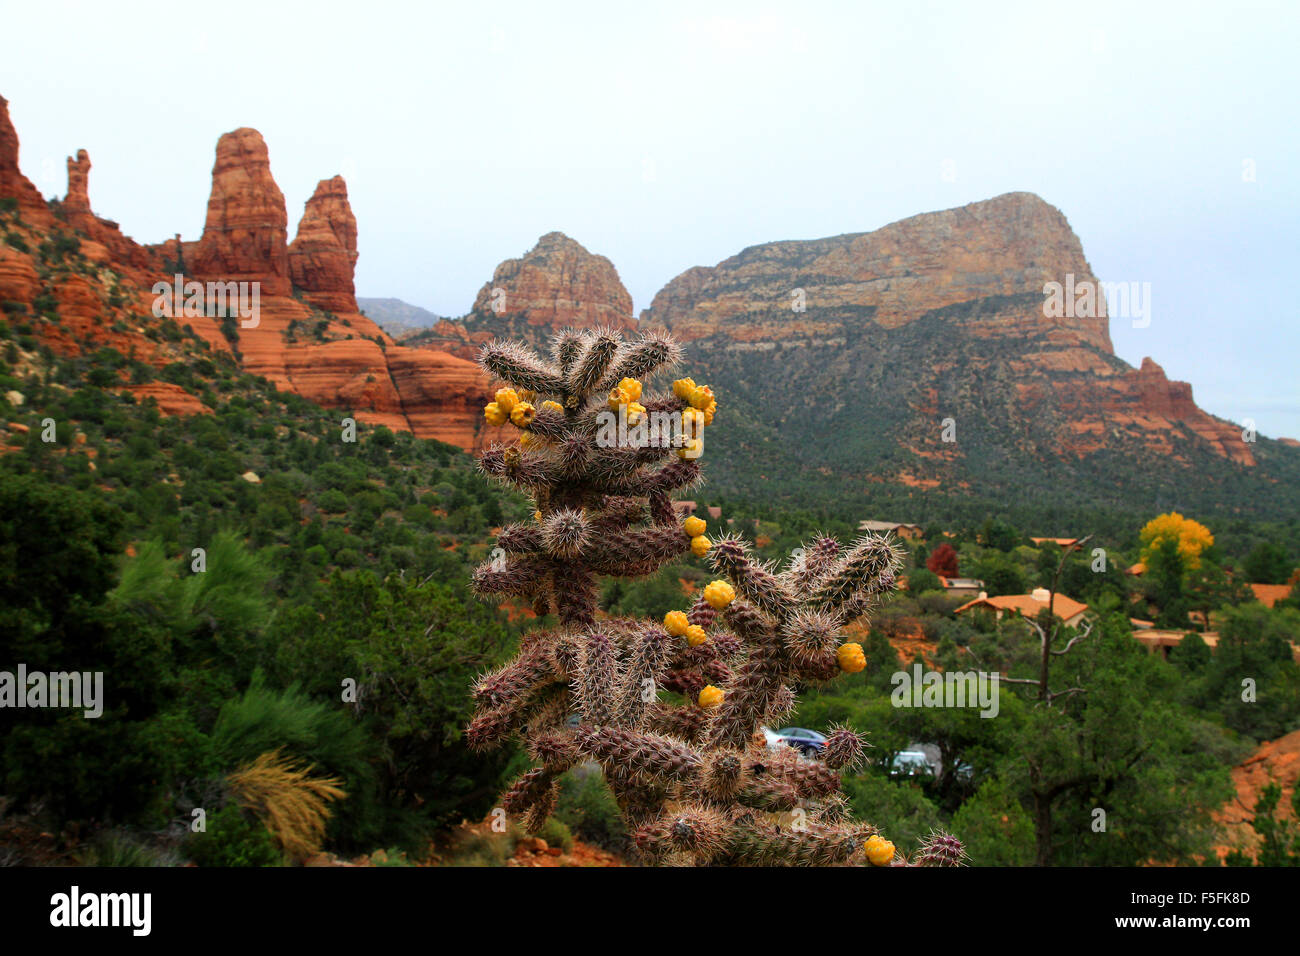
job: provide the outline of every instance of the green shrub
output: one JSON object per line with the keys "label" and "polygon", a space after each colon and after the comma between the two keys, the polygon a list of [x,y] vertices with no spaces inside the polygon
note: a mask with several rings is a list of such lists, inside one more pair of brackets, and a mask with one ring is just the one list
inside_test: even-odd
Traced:
{"label": "green shrub", "polygon": [[570,833],[583,841],[613,852],[623,852],[629,847],[630,837],[614,797],[605,783],[601,772],[595,766],[587,765],[572,769],[560,778],[560,792],[554,818],[562,822]]}
{"label": "green shrub", "polygon": [[952,820],[952,832],[966,846],[971,866],[1027,866],[1033,864],[1035,851],[1033,824],[1030,816],[1003,781],[995,776],[986,781],[973,796],[958,809]]}
{"label": "green shrub", "polygon": [[377,759],[379,748],[346,710],[337,695],[332,699],[308,696],[295,684],[280,692],[267,686],[263,673],[255,670],[251,684],[241,697],[227,701],[221,708],[212,731],[215,751],[227,770],[249,762],[269,751],[282,750],[312,766],[316,775],[340,777],[349,798],[333,809],[328,835],[348,847],[362,846],[382,835],[383,809],[377,805],[377,776],[370,760]]}
{"label": "green shrub", "polygon": [[544,840],[550,847],[559,847],[567,853],[572,850],[574,839],[573,835],[568,826],[553,816],[547,819],[540,829],[534,835]]}
{"label": "green shrub", "polygon": [[185,844],[185,851],[190,860],[201,867],[261,867],[283,865],[283,858],[270,833],[261,823],[232,804],[224,806],[207,815],[204,832],[191,833]]}

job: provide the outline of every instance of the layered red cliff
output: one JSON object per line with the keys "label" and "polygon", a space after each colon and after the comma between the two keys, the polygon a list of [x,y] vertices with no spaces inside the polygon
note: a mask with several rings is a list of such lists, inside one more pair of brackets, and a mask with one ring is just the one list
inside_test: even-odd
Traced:
{"label": "layered red cliff", "polygon": [[404,340],[415,346],[443,350],[467,359],[475,359],[484,343],[495,337],[520,338],[545,350],[552,333],[564,328],[592,328],[600,326],[628,330],[636,327],[631,298],[609,258],[592,253],[576,241],[557,231],[543,235],[531,249],[519,258],[506,260],[495,268],[493,278],[480,289],[470,313],[461,320],[442,320]]}
{"label": "layered red cliff", "polygon": [[[42,334],[56,351],[77,352],[87,344],[109,345],[162,367],[175,358],[174,350],[145,334],[154,306],[153,284],[172,281],[171,270],[181,261],[189,280],[257,283],[259,294],[257,321],[239,321],[233,346],[245,369],[322,405],[352,411],[358,419],[473,448],[481,439],[481,410],[489,384],[473,361],[436,350],[403,348],[357,310],[352,276],[357,257],[357,225],[342,177],[321,180],[304,211],[295,240],[289,244],[284,197],[272,175],[267,147],[258,131],[244,127],[222,136],[218,142],[204,232],[197,242],[170,241],[143,247],[122,234],[116,223],[94,215],[89,196],[90,157],[84,149],[68,159],[68,193],[53,211],[18,168],[18,142],[4,100],[0,98],[0,196],[15,199],[24,228],[38,230],[34,237],[66,227],[78,233],[81,254],[115,272],[91,276],[65,272],[43,283],[32,255],[0,244],[0,301],[32,303],[45,292],[55,298],[60,324],[42,325]],[[233,350],[218,318],[186,315],[182,320],[216,350]],[[145,388],[167,413],[204,412],[201,403],[174,394],[175,386]]]}
{"label": "layered red cliff", "polygon": [[558,231],[542,236],[532,249],[517,259],[508,259],[498,265],[491,280],[480,289],[465,324],[474,331],[485,331],[497,335],[514,334],[537,340],[565,327],[588,328],[603,326],[626,330],[635,327],[631,298],[611,261],[603,256],[593,254],[579,243]]}

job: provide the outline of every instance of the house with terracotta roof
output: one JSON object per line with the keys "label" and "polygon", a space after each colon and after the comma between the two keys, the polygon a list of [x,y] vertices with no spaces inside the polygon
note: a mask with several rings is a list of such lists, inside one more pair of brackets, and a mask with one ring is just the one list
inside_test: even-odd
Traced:
{"label": "house with terracotta roof", "polygon": [[[1179,645],[1190,632],[1181,630],[1156,629],[1152,627],[1144,629],[1135,630],[1132,636],[1151,652],[1160,654],[1167,660],[1171,650]],[[1206,631],[1198,635],[1212,651],[1216,649],[1219,637],[1218,633]]]}
{"label": "house with terracotta roof", "polygon": [[922,538],[923,530],[920,525],[888,521],[862,520],[859,525],[859,530],[880,534],[885,533],[892,533],[900,538],[909,539]]}
{"label": "house with terracotta roof", "polygon": [[951,578],[942,575],[938,575],[939,580],[948,595],[960,597],[976,597],[983,591],[985,584],[984,580],[957,577]]}
{"label": "house with terracotta roof", "polygon": [[1251,583],[1249,586],[1256,600],[1272,609],[1278,601],[1288,597],[1293,587],[1287,584],[1280,585]]}
{"label": "house with terracotta roof", "polygon": [[1033,537],[1030,537],[1031,542],[1036,545],[1041,545],[1048,542],[1053,542],[1065,550],[1069,550],[1073,549],[1077,546],[1078,538]]}
{"label": "house with terracotta roof", "polygon": [[[1006,613],[1018,614],[1026,618],[1034,619],[1049,606],[1050,591],[1039,587],[1029,594],[999,596],[990,598],[983,592],[973,600],[955,609],[954,614],[960,614],[979,608],[992,611],[999,621]],[[1057,592],[1052,603],[1053,614],[1068,627],[1078,626],[1089,606]]]}

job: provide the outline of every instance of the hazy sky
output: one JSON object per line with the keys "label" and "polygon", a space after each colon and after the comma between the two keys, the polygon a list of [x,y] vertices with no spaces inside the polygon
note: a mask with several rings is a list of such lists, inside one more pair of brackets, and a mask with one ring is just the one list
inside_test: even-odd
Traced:
{"label": "hazy sky", "polygon": [[223,131],[251,125],[264,134],[293,229],[318,179],[342,172],[359,222],[358,295],[399,297],[442,314],[463,315],[500,260],[522,254],[549,230],[560,230],[614,261],[639,313],[666,282],[691,265],[712,265],[751,244],[870,230],[900,218],[1020,190],[1033,191],[1065,212],[1100,279],[1152,283],[1152,319],[1147,329],[1113,318],[1115,350],[1133,365],[1149,354],[1174,378],[1191,381],[1201,407],[1232,420],[1254,419],[1262,434],[1300,436],[1300,333],[1293,290],[1300,247],[1300,3],[924,3],[440,4],[223,2],[190,14],[183,3],[69,3],[3,0],[0,84],[22,142],[21,166],[47,196],[65,192],[65,155],[90,150],[92,206],[141,242],[201,234],[216,139]]}

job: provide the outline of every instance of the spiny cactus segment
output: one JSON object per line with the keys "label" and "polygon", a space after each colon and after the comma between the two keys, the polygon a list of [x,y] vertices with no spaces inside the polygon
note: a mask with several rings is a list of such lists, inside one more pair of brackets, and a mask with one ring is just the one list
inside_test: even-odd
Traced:
{"label": "spiny cactus segment", "polygon": [[[782,569],[755,559],[746,543],[732,534],[711,541],[705,520],[692,516],[679,521],[670,496],[701,481],[699,459],[719,406],[711,389],[684,377],[654,395],[643,384],[680,360],[681,350],[669,336],[652,332],[628,342],[615,331],[560,332],[546,359],[518,342],[488,343],[479,360],[503,384],[483,412],[488,425],[518,429],[518,441],[488,446],[478,458],[483,473],[522,490],[536,503],[532,521],[503,528],[493,559],[476,568],[473,585],[482,596],[524,599],[540,614],[555,613],[556,626],[524,635],[517,658],[480,678],[474,689],[476,712],[466,734],[472,746],[486,748],[520,737],[536,764],[503,795],[504,810],[532,831],[555,807],[560,775],[587,760],[601,765],[643,862],[697,865],[957,865],[965,857],[959,842],[943,833],[930,836],[909,863],[873,826],[850,819],[839,776],[863,761],[866,741],[851,729],[833,727],[819,759],[767,747],[761,726],[778,725],[794,710],[799,689],[866,667],[862,646],[842,640],[843,629],[892,588],[902,561],[890,539],[867,535],[846,548],[829,536],[815,538]],[[597,611],[597,578],[644,576],[690,552],[718,573],[687,610],[671,610],[661,622],[601,616]]]}

